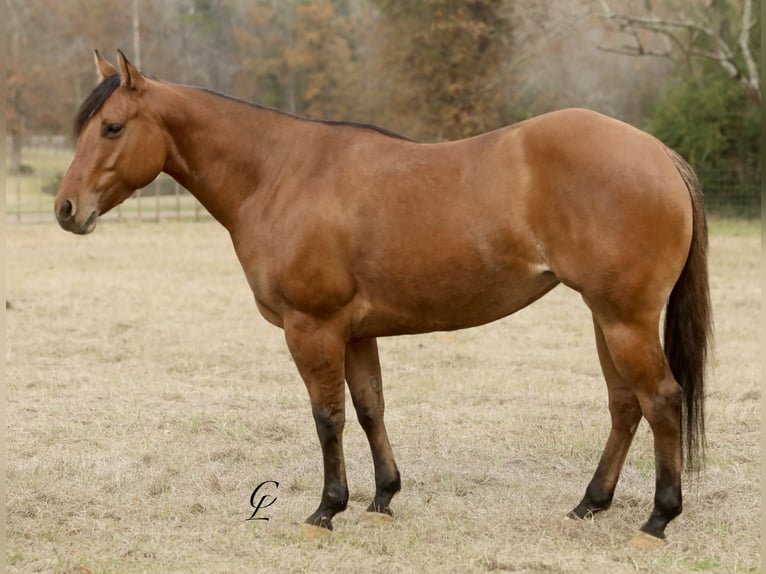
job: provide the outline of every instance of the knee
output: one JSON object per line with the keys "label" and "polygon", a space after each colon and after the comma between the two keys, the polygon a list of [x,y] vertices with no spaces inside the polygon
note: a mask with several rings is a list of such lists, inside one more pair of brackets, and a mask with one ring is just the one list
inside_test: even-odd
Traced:
{"label": "knee", "polygon": [[320,443],[323,445],[336,438],[343,429],[345,418],[343,412],[333,412],[329,409],[322,408],[315,410],[313,414]]}
{"label": "knee", "polygon": [[383,420],[384,406],[382,398],[374,396],[369,393],[360,397],[354,397],[354,406],[358,420],[365,433],[369,435],[374,432]]}
{"label": "knee", "polygon": [[364,405],[355,406],[355,408],[357,415],[358,420],[362,428],[367,434],[371,433],[375,418],[374,414],[372,409]]}

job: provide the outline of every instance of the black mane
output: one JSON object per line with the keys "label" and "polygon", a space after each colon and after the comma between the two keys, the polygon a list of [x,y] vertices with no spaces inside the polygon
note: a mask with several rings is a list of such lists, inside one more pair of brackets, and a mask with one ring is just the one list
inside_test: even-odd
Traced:
{"label": "black mane", "polygon": [[120,84],[120,76],[118,72],[105,78],[90,94],[82,104],[79,109],[74,124],[74,134],[78,138],[87,122],[103,106],[105,102]]}
{"label": "black mane", "polygon": [[372,130],[390,137],[411,142],[415,142],[417,141],[408,137],[373,124],[362,123],[340,120],[330,120],[320,119],[302,118],[311,121],[315,121],[329,125],[346,126]]}
{"label": "black mane", "polygon": [[344,126],[363,129],[372,130],[384,135],[394,138],[412,142],[417,141],[400,134],[372,124],[360,123],[349,121],[337,120],[317,119],[290,113],[279,109],[241,99],[230,95],[206,88],[197,88],[208,93],[241,103],[287,116],[307,121],[325,124],[335,126]]}
{"label": "black mane", "polygon": [[[74,125],[74,134],[78,138],[86,123],[94,114],[98,112],[107,100],[120,84],[120,73],[115,73],[105,78],[90,94],[79,108]],[[197,88],[203,91],[248,105],[308,121],[323,123],[328,125],[343,126],[372,130],[387,136],[408,141],[414,140],[375,125],[345,121],[316,119],[299,116],[273,108],[257,104],[205,88]]]}

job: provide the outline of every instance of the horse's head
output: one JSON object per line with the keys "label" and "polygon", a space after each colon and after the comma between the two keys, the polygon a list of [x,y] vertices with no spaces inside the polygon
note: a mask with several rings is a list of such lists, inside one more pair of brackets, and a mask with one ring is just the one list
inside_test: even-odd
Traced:
{"label": "horse's head", "polygon": [[119,71],[96,52],[96,60],[101,82],[80,107],[75,126],[78,142],[75,156],[63,180],[55,201],[55,213],[61,227],[74,233],[85,234],[93,231],[98,217],[125,200],[136,190],[147,185],[161,172],[167,157],[167,142],[161,120],[148,104],[149,97],[156,83],[143,76],[126,58],[122,52],[118,52]]}

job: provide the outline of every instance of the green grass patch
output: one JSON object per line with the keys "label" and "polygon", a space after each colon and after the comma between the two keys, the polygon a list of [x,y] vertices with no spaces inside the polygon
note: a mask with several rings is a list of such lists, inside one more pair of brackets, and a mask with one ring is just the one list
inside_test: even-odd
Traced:
{"label": "green grass patch", "polygon": [[678,565],[691,571],[700,572],[709,572],[721,566],[720,560],[713,558],[706,558],[704,559],[688,560],[686,559],[678,561]]}
{"label": "green grass patch", "polygon": [[761,223],[760,219],[728,218],[719,218],[714,215],[709,217],[709,230],[711,235],[735,237],[746,237],[757,236],[761,234]]}

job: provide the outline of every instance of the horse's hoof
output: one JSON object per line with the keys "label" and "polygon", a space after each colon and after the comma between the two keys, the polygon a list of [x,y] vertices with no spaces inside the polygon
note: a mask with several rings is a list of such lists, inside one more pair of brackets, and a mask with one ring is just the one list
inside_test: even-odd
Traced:
{"label": "horse's hoof", "polygon": [[660,548],[665,544],[665,540],[651,535],[640,530],[631,540],[631,545],[635,548],[642,550],[654,550]]}
{"label": "horse's hoof", "polygon": [[570,514],[567,514],[559,520],[559,523],[562,528],[566,528],[570,526],[580,524],[583,520],[578,517],[574,516]]}
{"label": "horse's hoof", "polygon": [[[580,518],[570,513],[559,519],[557,524],[558,528],[562,533],[573,534],[580,531],[583,527],[583,519]],[[555,518],[552,524],[555,524]]]}
{"label": "horse's hoof", "polygon": [[302,527],[302,533],[304,538],[310,540],[319,539],[324,538],[329,536],[333,533],[330,529],[306,523],[303,523],[301,529]]}
{"label": "horse's hoof", "polygon": [[394,520],[393,516],[389,514],[385,513],[369,511],[365,511],[360,518],[360,522],[371,524],[385,524],[393,522]]}

